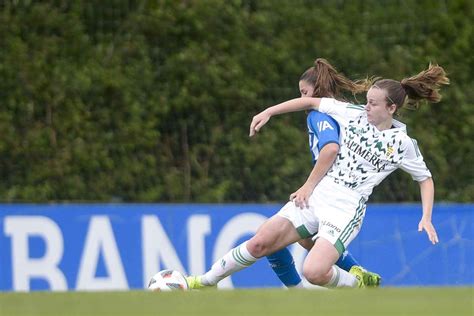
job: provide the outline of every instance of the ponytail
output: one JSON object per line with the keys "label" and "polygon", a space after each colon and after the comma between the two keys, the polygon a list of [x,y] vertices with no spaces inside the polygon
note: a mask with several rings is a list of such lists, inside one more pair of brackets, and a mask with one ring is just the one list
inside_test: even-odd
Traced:
{"label": "ponytail", "polygon": [[397,106],[397,110],[406,105],[407,108],[416,109],[420,107],[420,101],[425,100],[432,103],[438,103],[441,99],[441,95],[439,92],[441,85],[445,85],[449,84],[449,81],[444,70],[441,66],[430,64],[427,69],[412,77],[401,80],[401,82],[390,79],[383,79],[375,82],[373,87],[386,90],[387,96],[387,104],[394,104]]}
{"label": "ponytail", "polygon": [[367,91],[370,86],[370,82],[369,79],[353,81],[349,79],[335,69],[326,59],[319,58],[314,61],[314,66],[306,70],[300,78],[300,81],[306,81],[314,87],[313,97],[330,97],[338,99],[343,99],[343,91],[351,92],[353,95]]}
{"label": "ponytail", "polygon": [[449,84],[449,79],[447,78],[445,70],[441,66],[429,64],[429,68],[410,78],[406,78],[401,81],[401,85],[407,93],[407,99],[406,103],[409,108],[418,108],[420,100],[426,99],[428,102],[435,103],[439,102],[442,98],[441,94],[439,92],[441,85],[445,85]]}

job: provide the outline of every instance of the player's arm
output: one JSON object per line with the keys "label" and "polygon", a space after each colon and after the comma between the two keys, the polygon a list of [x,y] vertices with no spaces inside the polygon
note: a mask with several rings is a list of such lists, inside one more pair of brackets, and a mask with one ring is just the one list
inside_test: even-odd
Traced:
{"label": "player's arm", "polygon": [[432,223],[432,213],[434,197],[434,183],[431,177],[419,182],[420,191],[421,195],[422,207],[423,211],[421,219],[418,226],[418,231],[422,231],[425,230],[428,235],[428,237],[433,244],[435,244],[439,242],[437,234],[435,229]]}
{"label": "player's arm", "polygon": [[407,137],[405,140],[405,155],[402,160],[401,168],[412,176],[413,179],[419,183],[422,205],[422,217],[418,226],[418,230],[421,231],[425,230],[430,241],[435,245],[439,240],[436,231],[432,223],[432,213],[434,201],[434,183],[430,172],[427,168],[417,144],[416,140]]}
{"label": "player's arm", "polygon": [[336,158],[339,151],[339,143],[329,143],[322,148],[319,153],[319,157],[316,162],[309,176],[303,186],[295,192],[290,195],[290,200],[294,201],[296,206],[302,208],[309,206],[308,200],[314,189],[319,183],[329,170],[334,162]]}
{"label": "player's arm", "polygon": [[339,151],[339,143],[340,129],[338,124],[334,119],[327,115],[312,111],[308,116],[307,120],[309,129],[317,140],[319,155],[316,160],[316,162],[309,176],[303,186],[295,192],[290,195],[290,200],[294,201],[296,206],[302,208],[309,206],[309,199],[314,189],[328,172],[335,160]]}
{"label": "player's arm", "polygon": [[250,126],[250,131],[249,135],[250,137],[254,135],[265,125],[272,116],[286,113],[312,109],[317,110],[319,106],[321,99],[319,98],[300,97],[272,106],[266,109],[255,116],[254,116]]}

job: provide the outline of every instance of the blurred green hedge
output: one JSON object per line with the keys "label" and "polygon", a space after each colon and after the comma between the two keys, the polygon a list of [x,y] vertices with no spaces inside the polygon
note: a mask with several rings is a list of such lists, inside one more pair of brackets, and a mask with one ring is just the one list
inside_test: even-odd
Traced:
{"label": "blurred green hedge", "polygon": [[[134,1],[130,0],[56,1],[7,1],[0,2],[0,201],[7,202],[86,201],[183,202],[210,202],[283,201],[304,182],[312,167],[308,148],[304,112],[274,118],[256,139],[248,139],[248,129],[252,116],[269,105],[298,96],[298,77],[318,57],[324,57],[352,79],[374,75],[398,79],[418,73],[431,62],[445,66],[452,84],[443,90],[444,100],[439,104],[422,107],[418,112],[405,112],[401,120],[408,124],[410,135],[417,139],[435,181],[438,201],[473,202],[474,55],[473,2],[469,0],[422,1],[266,0],[188,0]],[[409,176],[398,171],[376,189],[372,201],[415,201],[419,199],[418,187]]]}

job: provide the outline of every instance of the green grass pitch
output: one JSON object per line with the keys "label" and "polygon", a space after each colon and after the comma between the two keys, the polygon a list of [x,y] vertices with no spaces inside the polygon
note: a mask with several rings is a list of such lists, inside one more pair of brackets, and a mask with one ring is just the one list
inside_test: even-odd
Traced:
{"label": "green grass pitch", "polygon": [[474,292],[472,287],[458,288],[387,288],[360,290],[293,290],[271,289],[219,291],[215,290],[164,293],[141,291],[117,292],[70,292],[56,293],[44,292],[22,293],[0,293],[0,315],[5,316],[28,315],[65,315],[69,316],[78,315],[189,315],[218,315],[222,316],[233,315],[261,315],[265,316],[284,315],[296,316],[303,315],[315,316],[320,315],[336,316],[340,315],[361,316],[383,315],[452,316],[474,315]]}

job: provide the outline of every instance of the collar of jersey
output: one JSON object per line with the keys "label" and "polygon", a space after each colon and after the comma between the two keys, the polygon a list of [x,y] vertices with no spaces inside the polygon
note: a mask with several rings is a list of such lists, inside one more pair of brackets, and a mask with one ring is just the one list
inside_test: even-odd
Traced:
{"label": "collar of jersey", "polygon": [[404,132],[406,132],[406,124],[403,123],[395,119],[393,119],[392,122],[392,126],[396,129],[400,129]]}

